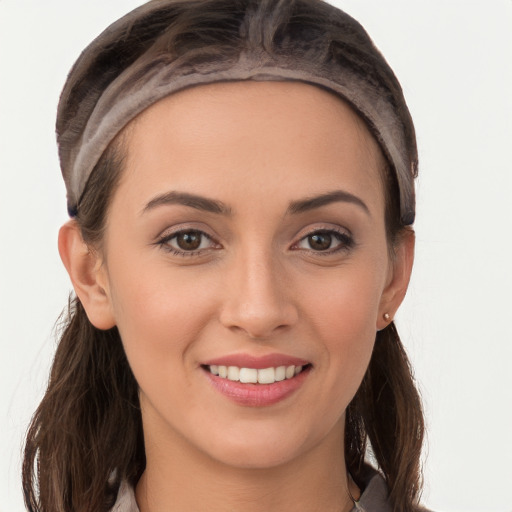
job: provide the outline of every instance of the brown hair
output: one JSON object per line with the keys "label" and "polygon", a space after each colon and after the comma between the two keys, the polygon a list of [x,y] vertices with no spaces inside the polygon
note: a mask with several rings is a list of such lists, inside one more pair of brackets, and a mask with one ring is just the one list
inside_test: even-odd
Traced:
{"label": "brown hair", "polygon": [[[23,484],[26,507],[32,512],[106,512],[113,506],[120,483],[124,478],[134,485],[146,467],[137,384],[128,364],[117,328],[101,332],[90,323],[79,299],[70,299],[67,317],[62,320],[62,333],[53,364],[47,391],[34,416],[27,435],[23,468]],[[154,9],[148,11],[107,46],[99,48],[71,72],[59,109],[57,132],[62,135],[86,110],[81,103],[92,94],[98,95],[124,70],[143,54],[184,53],[201,45],[219,48],[219,54],[238,51],[246,38],[259,29],[266,51],[286,50],[303,59],[312,58],[307,49],[318,35],[331,38],[331,52],[325,59],[337,59],[367,80],[377,82],[394,106],[407,134],[407,145],[412,181],[417,173],[417,153],[413,125],[399,85],[393,73],[362,27],[349,16],[319,0],[191,0],[185,1],[153,0]],[[345,445],[347,467],[356,482],[363,482],[367,452],[370,447],[388,485],[393,511],[416,511],[421,487],[420,457],[424,428],[421,404],[408,360],[394,324],[379,332],[369,366],[358,391],[347,410]],[[91,174],[75,214],[85,242],[93,247],[100,246],[110,203],[122,171],[123,142],[118,140],[107,149]],[[387,235],[391,249],[405,227],[400,215],[399,191],[393,169],[389,165],[385,181]],[[243,27],[247,10],[259,11],[251,26]]]}

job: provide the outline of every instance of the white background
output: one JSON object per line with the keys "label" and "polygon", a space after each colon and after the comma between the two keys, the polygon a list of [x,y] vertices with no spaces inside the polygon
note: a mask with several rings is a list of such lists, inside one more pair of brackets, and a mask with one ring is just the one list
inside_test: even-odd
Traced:
{"label": "white background", "polygon": [[[398,316],[398,325],[413,362],[425,404],[429,433],[425,456],[425,503],[438,512],[512,511],[512,334],[512,178],[512,0],[340,0],[335,3],[361,21],[385,55],[401,81],[416,124],[420,153],[420,177],[418,181],[417,258],[409,296]],[[23,433],[44,389],[55,342],[52,333],[54,322],[65,304],[70,287],[56,250],[57,229],[66,219],[65,190],[61,182],[53,133],[57,100],[67,72],[81,49],[109,23],[138,4],[139,0],[0,0],[0,471],[0,512],[23,511],[20,487],[20,456]]]}

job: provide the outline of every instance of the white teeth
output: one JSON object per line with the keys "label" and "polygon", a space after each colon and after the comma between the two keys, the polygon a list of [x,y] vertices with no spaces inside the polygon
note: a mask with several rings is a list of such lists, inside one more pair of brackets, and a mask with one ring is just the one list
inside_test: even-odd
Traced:
{"label": "white teeth", "polygon": [[275,373],[275,377],[276,381],[281,381],[285,380],[286,376],[286,367],[284,366],[279,366],[281,367],[277,367]]}
{"label": "white teeth", "polygon": [[271,367],[271,368],[262,369],[258,370],[258,383],[263,384],[271,384],[275,382],[275,369]]}
{"label": "white teeth", "polygon": [[227,369],[227,378],[232,381],[239,381],[240,379],[240,369],[237,367],[233,366],[229,366]]}
{"label": "white teeth", "polygon": [[258,381],[258,371],[257,369],[247,368],[241,368],[239,372],[240,379],[239,377],[240,382],[245,383],[257,383]]}
{"label": "white teeth", "polygon": [[212,374],[233,381],[239,381],[243,383],[249,383],[270,384],[292,378],[302,372],[303,366],[297,366],[291,365],[287,366],[271,367],[263,369],[245,368],[241,368],[234,366],[211,365],[207,367]]}

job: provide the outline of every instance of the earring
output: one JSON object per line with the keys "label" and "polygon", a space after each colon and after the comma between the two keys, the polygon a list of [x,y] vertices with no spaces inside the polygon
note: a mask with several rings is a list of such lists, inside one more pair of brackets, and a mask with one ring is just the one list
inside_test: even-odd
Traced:
{"label": "earring", "polygon": [[384,312],[383,317],[386,322],[389,322],[391,318],[389,314],[390,313],[385,313]]}

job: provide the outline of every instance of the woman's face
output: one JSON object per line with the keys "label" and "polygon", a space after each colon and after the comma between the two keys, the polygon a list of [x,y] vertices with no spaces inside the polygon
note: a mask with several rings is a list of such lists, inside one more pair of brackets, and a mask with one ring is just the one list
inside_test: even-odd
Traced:
{"label": "woman's face", "polygon": [[378,147],[359,118],[340,100],[317,87],[296,83],[220,83],[190,89],[160,101],[137,118],[125,133],[126,158],[122,178],[109,209],[99,278],[108,300],[108,313],[118,327],[131,367],[139,385],[147,452],[168,446],[176,453],[197,453],[237,467],[271,467],[313,451],[339,445],[343,434],[344,411],[357,390],[369,362],[377,329],[385,327],[381,316],[392,307],[393,265],[389,258],[384,223],[384,196],[381,178],[382,158]]}

